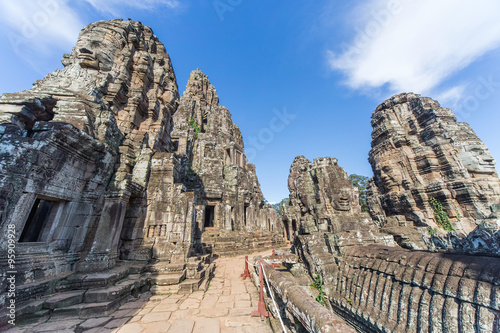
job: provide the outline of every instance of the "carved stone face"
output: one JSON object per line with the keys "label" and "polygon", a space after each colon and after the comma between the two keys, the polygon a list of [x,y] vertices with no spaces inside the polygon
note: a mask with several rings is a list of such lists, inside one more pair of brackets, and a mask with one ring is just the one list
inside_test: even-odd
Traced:
{"label": "carved stone face", "polygon": [[388,192],[396,190],[397,191],[399,190],[402,183],[403,183],[403,179],[401,171],[396,168],[392,167],[387,163],[383,163],[380,176],[383,186]]}
{"label": "carved stone face", "polygon": [[488,173],[490,174],[495,173],[495,162],[489,151],[485,149],[484,145],[478,143],[474,143],[471,145],[462,147],[463,150],[457,155],[464,166],[469,172],[476,173]]}
{"label": "carved stone face", "polygon": [[77,61],[80,65],[83,68],[87,67],[88,68],[99,69],[99,61],[98,61],[96,52],[90,50],[84,47],[83,47],[77,50]]}
{"label": "carved stone face", "polygon": [[352,206],[352,202],[354,201],[355,197],[353,189],[349,187],[345,187],[343,188],[338,189],[340,190],[334,192],[332,199],[332,202],[333,208],[339,211],[350,211]]}
{"label": "carved stone face", "polygon": [[127,44],[127,42],[124,36],[115,32],[110,28],[97,31],[88,30],[81,33],[71,56],[74,62],[78,64],[83,68],[88,68],[107,72],[111,70],[114,65],[120,63],[120,56]]}

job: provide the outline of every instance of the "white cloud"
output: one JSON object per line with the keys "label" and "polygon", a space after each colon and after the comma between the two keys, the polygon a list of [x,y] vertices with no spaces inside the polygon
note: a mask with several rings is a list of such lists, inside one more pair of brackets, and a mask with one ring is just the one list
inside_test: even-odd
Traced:
{"label": "white cloud", "polygon": [[85,3],[91,4],[92,8],[104,14],[110,14],[114,16],[126,15],[123,11],[133,12],[139,10],[149,10],[158,8],[167,7],[171,9],[181,7],[178,0],[144,0],[140,1],[126,0],[80,0],[76,1],[64,0],[0,0],[0,20],[4,32],[3,36],[7,39],[7,45],[0,56],[3,59],[7,57],[22,59],[41,75],[45,75],[48,70],[54,70],[53,65],[46,66],[54,56],[60,57],[62,53],[69,53],[76,42],[81,29],[85,26],[86,19],[78,9],[78,5]]}
{"label": "white cloud", "polygon": [[467,84],[461,84],[448,89],[440,93],[436,98],[440,103],[444,105],[448,105],[452,107],[456,106],[457,104],[461,99],[465,92],[467,88]]}
{"label": "white cloud", "polygon": [[[498,17],[500,10],[500,2],[496,0],[392,0],[388,1],[376,0],[366,0],[362,6],[356,8],[356,15],[363,18],[365,24],[354,28],[355,36],[349,43],[345,43],[333,51],[328,51],[328,60],[332,69],[342,71],[347,77],[346,84],[355,89],[375,88],[387,85],[392,92],[409,91],[420,93],[429,92],[453,73],[465,67],[485,53],[500,46],[500,21]],[[448,90],[444,97],[456,100],[463,89],[460,85]]]}
{"label": "white cloud", "polygon": [[156,9],[162,6],[170,8],[177,8],[180,4],[178,0],[144,0],[140,1],[136,0],[84,0],[87,2],[100,12],[107,13],[114,15],[120,15],[124,8],[131,8],[147,10]]}
{"label": "white cloud", "polygon": [[75,42],[83,24],[76,12],[67,5],[61,0],[26,0],[20,1],[0,0],[0,19],[8,28],[7,33],[11,48],[20,55],[30,50],[39,52],[41,54],[49,52],[55,47],[71,47]]}

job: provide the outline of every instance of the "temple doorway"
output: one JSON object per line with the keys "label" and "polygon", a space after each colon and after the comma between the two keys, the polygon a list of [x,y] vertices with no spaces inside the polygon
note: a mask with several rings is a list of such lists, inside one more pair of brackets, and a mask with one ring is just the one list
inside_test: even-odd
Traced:
{"label": "temple doorway", "polygon": [[214,227],[214,226],[215,206],[209,205],[208,204],[205,208],[205,213],[204,226],[205,228],[210,227]]}

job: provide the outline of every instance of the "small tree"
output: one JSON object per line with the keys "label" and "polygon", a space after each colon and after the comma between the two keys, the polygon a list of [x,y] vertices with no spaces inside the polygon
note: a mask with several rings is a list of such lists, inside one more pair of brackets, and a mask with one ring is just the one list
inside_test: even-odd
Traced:
{"label": "small tree", "polygon": [[198,133],[202,132],[201,131],[201,128],[197,125],[195,120],[193,117],[188,123],[190,126],[194,128],[194,133],[195,131],[194,138],[197,139],[198,137]]}
{"label": "small tree", "polygon": [[367,187],[369,179],[369,177],[364,176],[355,174],[351,174],[349,177],[350,181],[352,182],[353,186],[357,187],[359,191],[359,203],[361,207],[362,212],[366,212],[368,211],[368,207],[366,199],[367,199]]}
{"label": "small tree", "polygon": [[447,213],[443,209],[442,203],[437,199],[433,197],[430,197],[429,200],[434,210],[434,215],[438,224],[446,231],[450,232],[455,230],[451,222]]}
{"label": "small tree", "polygon": [[289,198],[284,198],[278,203],[272,205],[275,210],[276,210],[279,217],[281,217],[283,216],[284,206],[288,206],[289,204]]}

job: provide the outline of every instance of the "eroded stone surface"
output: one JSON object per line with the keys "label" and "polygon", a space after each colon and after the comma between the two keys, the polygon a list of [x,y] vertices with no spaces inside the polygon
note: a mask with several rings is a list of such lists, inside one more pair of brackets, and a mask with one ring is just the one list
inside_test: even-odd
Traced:
{"label": "eroded stone surface", "polygon": [[[400,248],[376,246],[365,247],[361,246],[347,249],[342,257],[337,258],[337,270],[332,270],[325,285],[328,287],[330,300],[335,307],[351,315],[371,329],[383,327],[388,331],[397,332],[419,331],[423,327],[429,327],[429,330],[438,331],[455,328],[455,331],[468,331],[468,327],[473,327],[479,323],[488,331],[494,331],[497,324],[490,314],[495,312],[495,303],[490,297],[491,293],[500,282],[498,275],[492,280],[484,278],[479,272],[490,271],[498,271],[500,267],[500,259],[488,257],[430,253],[423,251],[412,251]],[[475,273],[472,279],[465,277],[463,269]]]}

